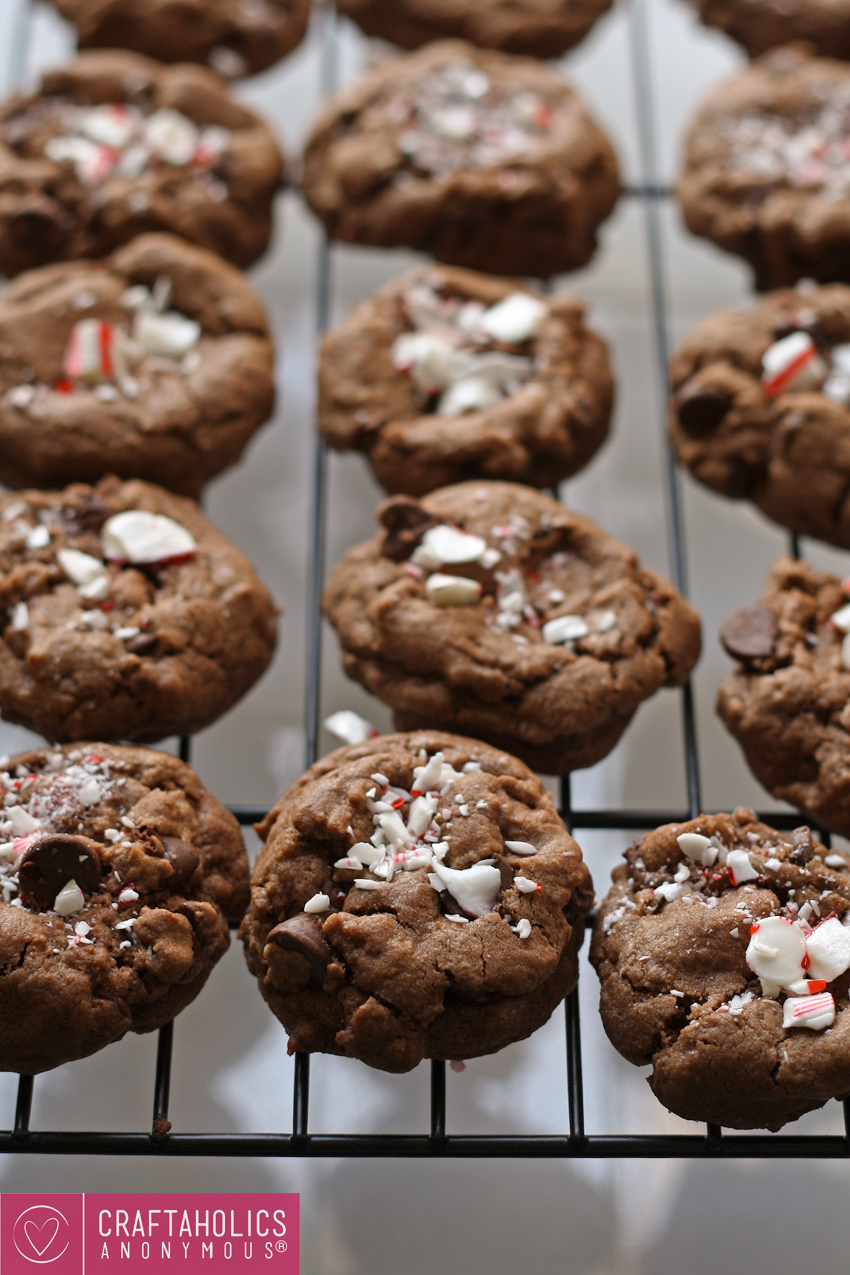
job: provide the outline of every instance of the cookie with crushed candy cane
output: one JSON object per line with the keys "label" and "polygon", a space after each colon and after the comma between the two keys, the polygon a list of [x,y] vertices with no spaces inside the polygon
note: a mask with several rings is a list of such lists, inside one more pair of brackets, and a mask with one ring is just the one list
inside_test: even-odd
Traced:
{"label": "cookie with crushed candy cane", "polygon": [[703,321],[685,338],[671,360],[670,433],[679,458],[699,481],[728,497],[750,500],[776,523],[847,549],[850,545],[850,367],[850,287],[840,283],[818,287],[811,283],[767,294],[749,311],[723,311]]}
{"label": "cookie with crushed candy cane", "polygon": [[720,640],[737,665],[718,687],[717,711],[727,728],[738,741],[755,776],[769,792],[799,808],[821,826],[850,837],[850,638],[850,606],[845,582],[804,562],[782,557],[773,566],[757,603],[734,612],[721,626]]}
{"label": "cookie with crushed candy cane", "polygon": [[812,57],[803,45],[791,45],[768,53],[715,89],[703,101],[688,132],[678,193],[688,230],[749,261],[759,290],[785,287],[807,277],[823,283],[850,280],[850,157],[845,146],[850,118],[850,67],[840,60]]}
{"label": "cookie with crushed candy cane", "polygon": [[617,164],[612,147],[576,92],[542,63],[475,47],[462,41],[442,41],[378,65],[327,103],[312,130],[304,153],[303,190],[308,202],[333,239],[389,247],[410,247],[447,263],[494,273],[546,277],[587,264],[596,249],[596,229],[613,209],[620,189]]}
{"label": "cookie with crushed candy cane", "polygon": [[274,353],[262,302],[238,270],[213,254],[170,235],[142,235],[104,260],[53,264],[18,276],[0,296],[0,480],[8,487],[61,487],[72,481],[96,482],[106,474],[145,479],[196,498],[207,481],[237,461],[253,433],[270,415],[274,402]]}
{"label": "cookie with crushed candy cane", "polygon": [[264,70],[293,50],[303,40],[310,14],[310,0],[50,0],[59,13],[76,27],[80,48],[129,49],[164,62],[203,62],[227,78],[237,78]]}
{"label": "cookie with crushed candy cane", "polygon": [[347,552],[334,569],[324,593],[324,610],[340,637],[345,671],[393,708],[398,729],[435,728],[462,731],[517,755],[534,768],[553,775],[596,763],[614,747],[641,702],[661,688],[685,682],[700,653],[700,624],[696,614],[672,586],[640,563],[635,553],[546,494],[517,484],[471,481],[435,491],[419,501],[398,495],[377,509],[381,533]]}
{"label": "cookie with crushed candy cane", "polygon": [[500,0],[337,0],[337,9],[353,20],[367,34],[412,49],[434,40],[449,38],[465,39],[478,46],[526,56],[547,59],[559,57],[582,40],[597,20],[610,6],[612,0],[517,0],[507,5]]}
{"label": "cookie with crushed candy cane", "polygon": [[276,642],[276,607],[245,556],[215,528],[194,502],[147,483],[107,477],[94,487],[78,483],[58,492],[25,491],[0,495],[0,711],[3,717],[59,741],[93,738],[146,742],[202,729],[230,709],[266,670]]}
{"label": "cookie with crushed candy cane", "polygon": [[33,750],[0,761],[0,1070],[32,1075],[89,1055],[131,1032],[149,1032],[168,1022],[198,995],[213,967],[229,946],[228,921],[239,921],[248,902],[248,866],[241,833],[235,818],[206,790],[189,767],[172,756],[146,749],[90,743]]}
{"label": "cookie with crushed candy cane", "polygon": [[283,159],[268,126],[231,96],[224,81],[212,71],[187,63],[168,66],[129,52],[112,50],[84,52],[72,62],[43,73],[35,93],[18,93],[0,104],[0,272],[10,275],[51,262],[103,257],[143,232],[168,231],[219,254],[244,269],[265,253],[271,234],[271,207],[281,179]]}
{"label": "cookie with crushed candy cane", "polygon": [[341,1053],[390,1072],[407,1072],[425,1058],[459,1060],[491,1053],[536,1031],[578,980],[577,956],[593,894],[587,867],[541,783],[521,762],[478,741],[427,731],[383,736],[337,750],[320,760],[282,796],[257,829],[264,842],[252,876],[251,905],[241,929],[248,964],[266,1001],[287,1030],[290,1051]]}
{"label": "cookie with crushed candy cane", "polygon": [[850,857],[832,852],[813,839],[808,827],[778,833],[745,808],[730,814],[704,815],[683,824],[668,824],[642,836],[623,854],[626,862],[613,870],[613,885],[597,913],[589,956],[600,978],[600,1014],[609,1039],[628,1062],[653,1068],[647,1081],[658,1099],[675,1115],[728,1127],[775,1129],[850,1092]]}
{"label": "cookie with crushed candy cane", "polygon": [[604,341],[584,324],[584,306],[572,296],[543,296],[519,282],[446,267],[427,267],[398,278],[355,307],[342,325],[323,336],[319,366],[319,426],[331,447],[364,451],[380,483],[390,492],[417,495],[468,477],[500,478],[551,488],[583,467],[606,439],[612,410],[613,379]]}

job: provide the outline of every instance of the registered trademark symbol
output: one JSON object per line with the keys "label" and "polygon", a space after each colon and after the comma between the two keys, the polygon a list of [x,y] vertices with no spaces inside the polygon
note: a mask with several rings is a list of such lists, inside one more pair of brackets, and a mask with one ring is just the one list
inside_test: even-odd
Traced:
{"label": "registered trademark symbol", "polygon": [[276,1245],[276,1250],[282,1253],[287,1250],[287,1244],[285,1240],[279,1240]]}

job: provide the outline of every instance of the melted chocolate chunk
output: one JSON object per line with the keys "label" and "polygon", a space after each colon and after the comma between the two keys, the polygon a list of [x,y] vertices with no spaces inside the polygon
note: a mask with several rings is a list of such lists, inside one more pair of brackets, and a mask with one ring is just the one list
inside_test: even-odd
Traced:
{"label": "melted chocolate chunk", "polygon": [[810,829],[806,825],[792,830],[791,839],[795,848],[789,857],[791,861],[799,865],[804,865],[811,861],[815,853],[815,848]]}
{"label": "melted chocolate chunk", "polygon": [[380,522],[387,529],[382,546],[382,554],[393,561],[399,562],[408,559],[420,542],[425,532],[431,527],[437,525],[437,520],[427,513],[418,502],[410,497],[401,495],[388,499],[377,512]]}
{"label": "melted chocolate chunk", "polygon": [[498,868],[501,880],[500,889],[500,897],[513,884],[514,872],[509,862],[505,856],[497,854],[494,858],[494,865]]}
{"label": "melted chocolate chunk", "polygon": [[293,951],[305,957],[309,961],[312,979],[321,985],[325,980],[328,967],[334,959],[334,953],[322,934],[321,921],[303,913],[279,923],[268,933],[267,942],[275,942],[285,949]]}
{"label": "melted chocolate chunk", "polygon": [[200,862],[200,855],[198,851],[192,844],[180,839],[171,837],[159,837],[165,853],[165,857],[172,865],[172,876],[167,884],[172,887],[180,886],[187,882],[197,868]]}
{"label": "melted chocolate chunk", "polygon": [[96,843],[85,837],[66,834],[54,834],[45,836],[28,847],[21,857],[19,871],[19,890],[22,901],[28,906],[36,906],[42,910],[52,909],[57,895],[73,879],[84,894],[91,894],[99,887],[101,876],[101,864]]}
{"label": "melted chocolate chunk", "polygon": [[695,386],[690,389],[686,387],[678,397],[676,408],[679,424],[684,431],[693,436],[703,436],[714,430],[721,422],[728,412],[732,402],[732,395],[720,390],[710,390]]}
{"label": "melted chocolate chunk", "polygon": [[772,654],[777,626],[776,614],[769,608],[761,606],[748,606],[740,609],[727,618],[720,629],[720,639],[727,652],[736,659],[749,660],[768,657]]}
{"label": "melted chocolate chunk", "polygon": [[134,654],[141,655],[149,652],[157,645],[158,639],[155,633],[143,632],[126,642],[125,646],[127,651]]}

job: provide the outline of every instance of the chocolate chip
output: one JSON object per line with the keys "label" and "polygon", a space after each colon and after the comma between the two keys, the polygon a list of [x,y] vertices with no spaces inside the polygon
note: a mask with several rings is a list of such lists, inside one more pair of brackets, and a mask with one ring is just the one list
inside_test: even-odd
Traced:
{"label": "chocolate chip", "polygon": [[172,876],[166,884],[171,887],[182,885],[190,878],[200,863],[200,854],[192,844],[177,838],[163,836],[159,838],[165,853],[165,857],[172,865]]}
{"label": "chocolate chip", "polygon": [[693,436],[704,436],[716,428],[727,414],[732,403],[732,396],[729,392],[721,390],[711,390],[697,385],[683,390],[677,398],[676,409],[679,424],[684,431]]}
{"label": "chocolate chip", "polygon": [[814,857],[815,848],[810,829],[806,825],[792,830],[791,839],[795,848],[789,857],[791,861],[799,865],[805,865]]}
{"label": "chocolate chip", "polygon": [[500,895],[513,884],[514,874],[512,867],[505,856],[498,854],[494,858],[494,865],[498,868],[501,880],[500,885]]}
{"label": "chocolate chip", "polygon": [[410,557],[428,528],[437,525],[437,520],[427,513],[417,501],[408,496],[390,497],[378,510],[378,520],[386,529],[381,552],[393,561],[400,562]]}
{"label": "chocolate chip", "polygon": [[155,633],[148,632],[143,632],[126,642],[125,647],[128,652],[139,655],[144,654],[150,651],[157,645],[158,639]]}
{"label": "chocolate chip", "polygon": [[745,660],[769,657],[772,653],[777,627],[776,614],[769,608],[761,606],[748,606],[740,609],[727,618],[720,629],[720,639],[727,652],[734,658]]}
{"label": "chocolate chip", "polygon": [[101,864],[96,843],[85,837],[63,834],[46,835],[28,847],[21,856],[19,871],[19,892],[24,904],[46,910],[53,907],[56,897],[70,880],[74,880],[85,894],[91,894],[99,887],[101,876]]}
{"label": "chocolate chip", "polygon": [[333,951],[323,936],[320,921],[306,914],[300,914],[278,924],[268,933],[267,942],[274,942],[285,949],[293,951],[305,957],[309,963],[313,980],[320,984],[324,983],[328,967],[334,958]]}

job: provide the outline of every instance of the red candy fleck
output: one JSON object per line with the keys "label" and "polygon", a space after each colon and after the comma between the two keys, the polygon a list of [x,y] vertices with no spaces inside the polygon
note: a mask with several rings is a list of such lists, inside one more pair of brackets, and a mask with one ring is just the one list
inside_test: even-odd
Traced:
{"label": "red candy fleck", "polygon": [[417,798],[423,795],[422,791],[417,789],[411,789],[411,797]]}
{"label": "red candy fleck", "polygon": [[811,963],[810,957],[807,952],[801,959],[801,966],[804,970],[809,968]]}
{"label": "red candy fleck", "polygon": [[59,378],[54,384],[54,391],[61,393],[71,393],[73,390],[73,386],[72,382],[65,378]]}
{"label": "red candy fleck", "polygon": [[826,980],[808,980],[808,985],[809,993],[812,994],[824,991],[827,985]]}
{"label": "red candy fleck", "polygon": [[402,807],[405,803],[405,799],[400,797],[393,800],[391,804],[393,808],[397,810]]}
{"label": "red candy fleck", "polygon": [[759,927],[759,923],[756,923],[750,927],[750,934],[754,934],[758,931]]}

